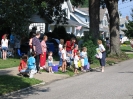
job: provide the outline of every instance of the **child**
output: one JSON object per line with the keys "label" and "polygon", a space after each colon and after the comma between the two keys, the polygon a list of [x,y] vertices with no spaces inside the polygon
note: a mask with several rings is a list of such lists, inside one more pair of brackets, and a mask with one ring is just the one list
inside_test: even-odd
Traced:
{"label": "child", "polygon": [[48,63],[49,69],[49,73],[54,73],[52,69],[53,63],[53,59],[52,54],[53,54],[50,50],[48,57]]}
{"label": "child", "polygon": [[76,43],[72,52],[74,58],[75,55],[77,55],[78,49],[78,45]]}
{"label": "child", "polygon": [[96,56],[95,54],[96,58],[101,59],[102,58],[102,54],[99,48],[96,48],[96,54],[97,52]]}
{"label": "child", "polygon": [[23,55],[22,58],[21,62],[20,60],[20,64],[18,68],[18,69],[20,73],[18,75],[22,76],[23,75],[28,74],[27,65],[27,57],[28,59],[27,55]]}
{"label": "child", "polygon": [[74,73],[76,74],[80,73],[78,71],[78,66],[79,56],[79,52],[77,52],[76,54],[75,52],[74,61],[74,66],[75,70],[74,68]]}
{"label": "child", "polygon": [[84,68],[85,64],[85,60],[87,57],[87,48],[85,47],[83,47],[82,50],[81,54],[80,54],[82,66],[81,67],[81,71],[85,72]]}
{"label": "child", "polygon": [[31,57],[28,59],[27,63],[28,61],[28,68],[30,72],[29,74],[29,78],[33,78],[34,74],[37,72],[36,67],[35,60],[34,56],[35,58],[35,52],[31,52]]}
{"label": "child", "polygon": [[66,72],[66,64],[67,66],[66,61],[66,46],[63,46],[63,48],[61,52],[62,65],[62,71],[63,73]]}

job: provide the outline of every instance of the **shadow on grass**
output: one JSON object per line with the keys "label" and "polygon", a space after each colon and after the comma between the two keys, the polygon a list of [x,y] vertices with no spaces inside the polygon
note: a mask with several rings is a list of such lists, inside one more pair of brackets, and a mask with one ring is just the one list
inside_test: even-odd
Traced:
{"label": "shadow on grass", "polygon": [[0,78],[0,99],[2,98],[1,97],[3,98],[2,99],[6,99],[10,97],[10,98],[14,98],[13,97],[17,99],[22,99],[21,95],[24,97],[29,95],[32,94],[37,94],[34,92],[48,92],[49,90],[49,88],[43,89],[41,89],[41,90],[36,87],[35,88],[33,87],[29,89],[25,90],[22,90],[24,91],[17,93],[12,94],[14,95],[1,96],[2,95],[4,95],[4,94],[19,90],[33,85],[41,83],[42,81],[32,78],[34,79],[31,79],[23,77],[13,76],[5,75],[1,75]]}
{"label": "shadow on grass", "polygon": [[123,49],[120,51],[127,52],[133,52],[133,50],[127,50]]}

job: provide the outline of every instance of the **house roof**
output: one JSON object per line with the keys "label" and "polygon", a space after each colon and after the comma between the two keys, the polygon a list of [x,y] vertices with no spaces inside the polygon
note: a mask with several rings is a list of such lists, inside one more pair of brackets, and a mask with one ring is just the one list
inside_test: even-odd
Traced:
{"label": "house roof", "polygon": [[[79,10],[87,14],[88,16],[89,14],[89,8],[76,8]],[[100,8],[100,20],[102,20],[104,16],[104,14],[106,11],[106,9],[104,9]]]}
{"label": "house roof", "polygon": [[[64,24],[60,23],[58,25],[71,26],[80,26],[87,27],[85,25],[81,24],[78,22],[71,20],[66,21],[68,22],[68,24]],[[49,24],[52,25],[56,25],[56,22],[51,23],[53,24]]]}

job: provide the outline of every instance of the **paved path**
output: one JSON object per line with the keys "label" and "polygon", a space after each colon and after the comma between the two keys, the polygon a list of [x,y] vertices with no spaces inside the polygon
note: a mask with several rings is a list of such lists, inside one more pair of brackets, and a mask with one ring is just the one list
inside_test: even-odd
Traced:
{"label": "paved path", "polygon": [[[49,82],[48,83],[53,81],[63,79],[68,77],[68,75],[56,74],[50,74],[46,72],[42,72],[42,74],[37,74],[33,77],[40,80],[41,80],[45,82]],[[20,72],[18,72],[18,67],[12,67],[14,68],[0,69],[0,75],[9,75],[18,76],[16,75]],[[58,62],[55,62],[56,65]]]}
{"label": "paved path", "polygon": [[[43,86],[36,88],[31,89],[26,91],[23,91],[19,93],[13,95],[9,98],[20,99],[133,99],[133,60],[127,60],[129,61],[122,62],[116,65],[117,66],[106,67],[105,72],[103,73],[97,71],[95,72],[86,73],[82,75],[54,82],[48,85]],[[8,99],[9,97],[8,98],[6,97],[5,99]]]}

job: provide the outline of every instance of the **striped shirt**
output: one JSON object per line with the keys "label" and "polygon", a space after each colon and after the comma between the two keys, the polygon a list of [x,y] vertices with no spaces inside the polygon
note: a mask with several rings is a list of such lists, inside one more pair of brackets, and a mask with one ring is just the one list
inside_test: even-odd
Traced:
{"label": "striped shirt", "polygon": [[36,37],[35,36],[32,40],[33,47],[34,45],[35,47],[36,51],[35,49],[36,55],[42,54],[42,51],[41,44],[38,38]]}

